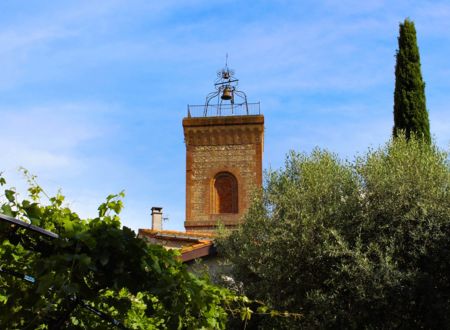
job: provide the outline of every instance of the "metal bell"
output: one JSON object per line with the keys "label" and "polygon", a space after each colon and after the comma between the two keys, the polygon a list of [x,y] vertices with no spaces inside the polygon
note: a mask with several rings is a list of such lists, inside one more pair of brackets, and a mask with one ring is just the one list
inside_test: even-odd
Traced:
{"label": "metal bell", "polygon": [[231,100],[232,98],[232,90],[227,86],[226,86],[223,91],[223,93],[221,97],[222,100]]}

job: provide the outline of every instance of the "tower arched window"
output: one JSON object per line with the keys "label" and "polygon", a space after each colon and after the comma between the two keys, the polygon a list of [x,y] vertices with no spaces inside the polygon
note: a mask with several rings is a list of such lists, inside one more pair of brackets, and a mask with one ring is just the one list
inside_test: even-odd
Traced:
{"label": "tower arched window", "polygon": [[219,172],[214,178],[212,184],[213,200],[213,213],[217,214],[226,213],[238,213],[238,184],[236,179],[231,173],[227,172]]}

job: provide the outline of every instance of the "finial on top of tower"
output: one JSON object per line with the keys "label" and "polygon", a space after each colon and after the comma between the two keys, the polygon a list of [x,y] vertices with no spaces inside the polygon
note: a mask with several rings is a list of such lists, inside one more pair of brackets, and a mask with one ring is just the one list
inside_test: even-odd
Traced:
{"label": "finial on top of tower", "polygon": [[[228,64],[228,53],[226,53],[226,58],[225,65],[223,69],[217,72],[217,76],[218,78],[216,81],[216,85],[221,80],[229,80],[233,75],[234,77],[234,70],[229,69]],[[238,81],[236,78],[236,82]]]}

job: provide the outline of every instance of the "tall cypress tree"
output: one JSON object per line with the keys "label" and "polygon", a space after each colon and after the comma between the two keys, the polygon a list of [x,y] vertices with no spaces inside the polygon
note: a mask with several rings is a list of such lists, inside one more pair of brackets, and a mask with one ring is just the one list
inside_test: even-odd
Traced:
{"label": "tall cypress tree", "polygon": [[393,134],[395,138],[400,131],[404,131],[408,140],[412,133],[425,142],[429,144],[431,141],[428,114],[426,107],[425,90],[425,84],[422,78],[419,50],[417,44],[415,27],[413,22],[407,19],[402,23],[400,23],[398,43],[399,47],[396,54],[396,60],[395,75],[396,79],[394,97],[394,123]]}

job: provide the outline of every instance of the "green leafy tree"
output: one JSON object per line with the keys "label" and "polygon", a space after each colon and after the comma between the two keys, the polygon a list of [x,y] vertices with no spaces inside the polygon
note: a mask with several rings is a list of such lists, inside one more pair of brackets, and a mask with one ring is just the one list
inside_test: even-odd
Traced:
{"label": "green leafy tree", "polygon": [[290,153],[284,169],[268,173],[263,191],[256,197],[241,227],[219,241],[219,250],[230,262],[230,275],[238,283],[242,284],[243,291],[249,298],[263,301],[271,308],[304,314],[300,320],[259,317],[253,319],[255,327],[270,328],[450,328],[450,204],[450,167],[447,154],[422,143],[412,135],[408,141],[405,136],[399,136],[384,147],[357,158],[354,163],[340,161],[336,155],[317,149],[311,155]]}
{"label": "green leafy tree", "polygon": [[413,22],[407,19],[399,26],[398,50],[396,55],[394,105],[394,126],[393,131],[394,137],[398,136],[400,131],[404,131],[408,139],[412,132],[427,143],[431,142],[428,114],[426,107],[425,88],[425,84],[422,78],[419,50],[417,44],[415,27]]}
{"label": "green leafy tree", "polygon": [[[21,200],[14,189],[6,189],[0,207],[3,214],[18,218],[58,234],[59,238],[53,240],[23,228],[12,228],[9,223],[0,222],[0,329],[112,329],[114,325],[131,329],[224,329],[230,315],[240,315],[244,320],[252,315],[248,308],[249,302],[245,297],[238,296],[225,289],[212,285],[209,280],[192,275],[178,259],[175,252],[167,251],[160,246],[150,245],[137,238],[133,231],[121,226],[118,214],[123,206],[121,198],[123,193],[108,196],[105,203],[100,205],[98,218],[84,220],[64,205],[64,198],[60,193],[50,198],[47,206],[39,202],[45,193],[35,182],[34,177],[29,177],[29,198]],[[0,174],[0,184],[5,186],[5,180]]]}

